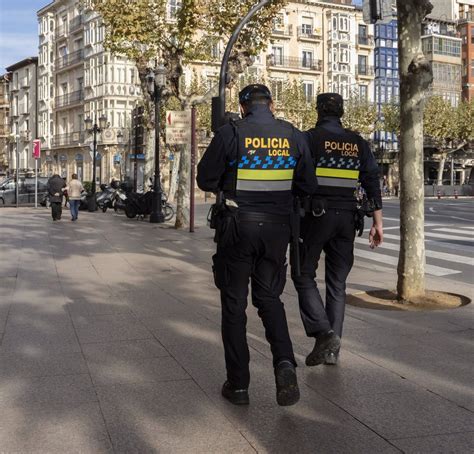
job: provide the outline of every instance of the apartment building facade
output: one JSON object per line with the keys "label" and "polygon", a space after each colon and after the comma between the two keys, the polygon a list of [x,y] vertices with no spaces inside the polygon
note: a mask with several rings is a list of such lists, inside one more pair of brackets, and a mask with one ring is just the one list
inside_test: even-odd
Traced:
{"label": "apartment building facade", "polygon": [[12,172],[18,170],[27,173],[34,171],[35,165],[32,155],[33,147],[33,141],[37,136],[37,102],[38,70],[38,57],[29,57],[6,68],[9,80],[9,121],[10,135],[8,155],[9,171]]}
{"label": "apartment building facade", "polygon": [[8,168],[9,146],[10,135],[9,114],[9,78],[7,74],[0,76],[0,175],[5,174]]}
{"label": "apartment building facade", "polygon": [[462,64],[462,96],[464,100],[469,101],[474,100],[474,11],[472,10],[462,14],[458,22],[458,29],[462,42],[461,52]]}
{"label": "apartment building facade", "polygon": [[462,41],[457,30],[457,25],[455,21],[444,21],[431,18],[426,20],[423,26],[422,46],[423,52],[430,62],[433,69],[433,82],[430,88],[431,95],[443,97],[445,100],[450,102],[453,107],[457,106],[461,100],[462,85],[461,78],[462,61],[461,58],[461,47]]}
{"label": "apartment building facade", "polygon": [[[259,80],[264,80],[271,88],[277,101],[286,84],[296,81],[301,82],[307,99],[314,99],[318,92],[329,91],[339,92],[346,100],[352,95],[358,95],[370,102],[374,101],[374,84],[375,74],[373,64],[373,57],[375,46],[373,35],[373,26],[364,23],[361,10],[351,5],[350,1],[322,1],[301,0],[288,2],[274,20],[268,47],[257,56],[253,65],[248,70],[248,74]],[[210,81],[209,86],[218,80],[219,64],[198,63],[190,65],[186,72],[187,81],[190,82],[194,70]],[[216,45],[215,54],[219,55],[223,47],[221,43]]]}
{"label": "apartment building facade", "polygon": [[106,51],[103,46],[104,30],[99,17],[95,12],[83,7],[81,3],[73,0],[56,0],[38,11],[39,33],[39,64],[38,131],[44,151],[41,170],[46,174],[58,173],[68,179],[72,173],[77,173],[82,180],[91,181],[93,172],[91,147],[92,135],[86,130],[85,121],[88,117],[96,121],[102,116],[106,116],[108,127],[98,136],[97,183],[121,176],[125,158],[125,146],[130,128],[130,114],[141,94],[137,71],[133,63]]}

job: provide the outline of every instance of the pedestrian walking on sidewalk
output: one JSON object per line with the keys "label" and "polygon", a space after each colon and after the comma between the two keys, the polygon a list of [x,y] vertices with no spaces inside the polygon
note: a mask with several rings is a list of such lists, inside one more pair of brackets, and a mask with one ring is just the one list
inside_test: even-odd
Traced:
{"label": "pedestrian walking on sidewalk", "polygon": [[222,387],[222,395],[232,403],[238,405],[249,404],[248,386],[250,381],[249,364],[249,351],[246,336],[246,312],[249,282],[252,286],[252,303],[256,308],[265,328],[266,337],[271,347],[277,392],[277,403],[282,406],[295,404],[299,399],[295,360],[284,307],[280,299],[286,280],[286,254],[291,235],[290,222],[293,205],[292,189],[295,181],[306,192],[312,193],[316,188],[315,170],[301,133],[288,123],[274,118],[271,92],[266,86],[255,84],[244,88],[239,95],[243,119],[224,126],[217,131],[198,166],[197,182],[200,189],[218,194],[213,210],[211,225],[216,231],[217,252],[213,257],[213,268],[216,286],[221,292],[222,315],[222,333],[227,373],[227,380]]}
{"label": "pedestrian walking on sidewalk", "polygon": [[[356,230],[362,235],[364,215],[372,212],[373,222],[369,236],[370,247],[374,248],[383,242],[382,201],[378,166],[367,142],[359,135],[342,127],[341,120],[343,113],[343,98],[337,93],[324,93],[317,97],[318,122],[315,127],[306,132],[306,136],[316,169],[319,187],[314,195],[304,200],[305,214],[301,226],[301,234],[302,242],[300,246],[301,272],[299,276],[292,276],[298,295],[301,316],[307,336],[316,338],[313,351],[306,357],[306,364],[311,367],[320,364],[337,364],[344,321],[346,291],[346,280],[352,268],[354,259],[353,250]],[[316,283],[316,272],[322,251],[325,251],[325,270],[326,300],[324,305]],[[359,180],[366,198],[366,202],[359,208],[355,194]]]}
{"label": "pedestrian walking on sidewalk", "polygon": [[69,197],[69,201],[71,216],[71,221],[77,221],[78,217],[79,207],[81,198],[81,194],[84,190],[82,183],[78,179],[78,174],[73,174],[71,180],[66,188]]}
{"label": "pedestrian walking on sidewalk", "polygon": [[65,180],[58,175],[59,174],[54,174],[48,181],[47,185],[47,189],[50,197],[51,210],[53,221],[57,221],[61,219],[62,211],[63,188],[66,186]]}

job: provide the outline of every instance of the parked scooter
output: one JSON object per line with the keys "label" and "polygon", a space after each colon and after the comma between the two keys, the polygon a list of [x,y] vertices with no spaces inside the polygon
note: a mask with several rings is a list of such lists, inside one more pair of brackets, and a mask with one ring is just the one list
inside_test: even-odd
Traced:
{"label": "parked scooter", "polygon": [[112,206],[111,203],[112,200],[116,191],[116,189],[115,189],[110,186],[103,184],[100,185],[101,191],[96,197],[97,203],[98,208],[103,210],[101,211],[106,212],[109,205]]}
{"label": "parked scooter", "polygon": [[[132,219],[138,216],[144,217],[151,214],[152,210],[153,190],[151,184],[150,186],[151,190],[144,193],[137,193],[133,192],[129,193],[125,201],[125,213],[127,217]],[[161,203],[165,221],[169,221],[174,217],[175,213],[174,209],[171,204],[168,203],[166,195],[162,191],[162,198]]]}

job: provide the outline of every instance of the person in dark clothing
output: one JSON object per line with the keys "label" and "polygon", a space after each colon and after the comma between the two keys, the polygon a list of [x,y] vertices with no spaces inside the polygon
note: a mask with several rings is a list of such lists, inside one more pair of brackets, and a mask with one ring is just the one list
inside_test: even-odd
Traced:
{"label": "person in dark clothing", "polygon": [[[300,246],[301,272],[299,276],[292,276],[298,295],[301,316],[307,336],[316,338],[314,349],[306,359],[306,365],[311,366],[319,364],[336,364],[340,348],[345,308],[346,288],[346,280],[352,268],[354,259],[353,251],[356,229],[363,232],[363,217],[355,195],[358,181],[366,192],[368,204],[373,212],[373,223],[369,236],[370,247],[374,248],[383,242],[382,202],[378,166],[367,142],[358,134],[342,127],[341,118],[344,114],[342,97],[334,93],[327,93],[317,96],[318,121],[316,126],[305,133],[316,169],[319,187],[314,195],[304,200],[306,214],[302,221],[301,230],[302,242]],[[324,250],[325,256],[325,270],[326,300],[324,305],[316,283],[316,272],[320,255]]]}
{"label": "person in dark clothing", "polygon": [[47,188],[50,197],[50,201],[53,221],[61,220],[62,211],[62,207],[63,189],[66,185],[65,180],[55,173],[48,181]]}
{"label": "person in dark clothing", "polygon": [[224,126],[217,131],[198,166],[197,183],[201,190],[221,194],[224,201],[215,205],[217,253],[212,258],[216,286],[221,292],[222,316],[222,333],[227,373],[227,380],[222,387],[222,395],[234,404],[249,404],[249,352],[246,336],[246,312],[249,281],[252,287],[252,301],[265,328],[266,337],[271,347],[277,392],[278,405],[292,405],[300,399],[295,367],[296,363],[289,334],[284,307],[280,299],[286,280],[286,254],[291,235],[290,220],[293,209],[293,191],[299,191],[312,194],[318,185],[313,164],[302,134],[289,123],[273,118],[271,93],[266,86],[255,84],[244,88],[239,95],[243,119]]}

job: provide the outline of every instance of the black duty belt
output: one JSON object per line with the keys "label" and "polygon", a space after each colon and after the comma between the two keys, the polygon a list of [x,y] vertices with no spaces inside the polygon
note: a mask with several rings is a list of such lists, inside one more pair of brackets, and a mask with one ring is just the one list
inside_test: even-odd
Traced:
{"label": "black duty belt", "polygon": [[343,201],[329,200],[324,198],[316,197],[308,197],[303,200],[303,207],[305,212],[313,213],[318,214],[323,214],[324,211],[329,209],[342,210],[357,211],[357,203],[354,201]]}
{"label": "black duty belt", "polygon": [[238,220],[244,222],[260,222],[282,224],[289,224],[290,220],[290,216],[272,214],[268,213],[250,212],[245,212],[239,211],[238,216]]}

